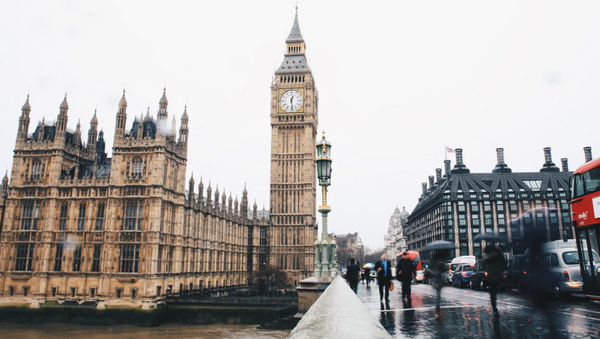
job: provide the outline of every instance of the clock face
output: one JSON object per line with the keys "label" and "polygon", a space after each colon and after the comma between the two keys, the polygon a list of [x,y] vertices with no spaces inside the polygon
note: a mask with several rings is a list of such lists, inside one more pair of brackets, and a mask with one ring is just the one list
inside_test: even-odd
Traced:
{"label": "clock face", "polygon": [[303,98],[301,93],[295,90],[289,90],[284,92],[280,99],[280,104],[283,109],[288,112],[293,112],[298,110],[302,106],[303,102]]}

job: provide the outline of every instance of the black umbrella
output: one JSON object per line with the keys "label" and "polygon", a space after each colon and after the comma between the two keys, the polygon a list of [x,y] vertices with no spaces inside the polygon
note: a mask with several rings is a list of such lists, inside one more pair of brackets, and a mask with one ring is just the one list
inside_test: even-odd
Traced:
{"label": "black umbrella", "polygon": [[424,252],[428,251],[449,250],[455,249],[456,247],[454,243],[448,241],[438,240],[439,241],[434,241],[430,243],[426,244],[426,245],[422,251]]}
{"label": "black umbrella", "polygon": [[504,236],[495,235],[494,233],[484,233],[477,235],[474,239],[474,241],[478,241],[495,242],[507,242],[507,238]]}

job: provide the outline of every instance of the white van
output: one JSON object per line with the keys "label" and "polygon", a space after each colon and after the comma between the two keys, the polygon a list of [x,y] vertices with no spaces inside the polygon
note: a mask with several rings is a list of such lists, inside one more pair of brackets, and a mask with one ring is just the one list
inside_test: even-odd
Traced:
{"label": "white van", "polygon": [[456,268],[459,264],[464,264],[475,265],[476,261],[477,260],[475,256],[461,256],[453,259],[452,260],[450,264],[448,264],[448,273],[446,277],[446,283],[449,285],[453,284],[452,283],[452,277]]}
{"label": "white van", "polygon": [[[557,284],[554,288],[554,293],[558,296],[563,294],[578,293],[582,293],[582,284],[581,277],[579,273],[580,267],[576,243],[574,239],[569,239],[568,241],[558,240],[542,244],[541,253],[541,262],[555,277]],[[529,248],[524,252],[529,255]]]}

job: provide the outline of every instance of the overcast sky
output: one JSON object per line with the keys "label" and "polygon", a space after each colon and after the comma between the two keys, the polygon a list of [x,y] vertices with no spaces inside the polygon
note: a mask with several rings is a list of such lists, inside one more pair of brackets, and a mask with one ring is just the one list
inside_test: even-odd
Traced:
{"label": "overcast sky", "polygon": [[[551,146],[554,163],[560,166],[560,158],[568,158],[571,171],[583,163],[583,146],[592,146],[593,154],[600,155],[597,119],[600,105],[600,3],[596,1],[502,1],[495,3],[476,1],[303,1],[299,2],[299,22],[307,47],[307,55],[319,92],[319,131],[325,130],[333,149],[332,185],[329,190],[329,230],[336,233],[359,232],[365,244],[373,248],[382,246],[389,219],[396,206],[412,211],[421,192],[421,184],[444,163],[444,145],[464,149],[464,162],[472,172],[490,172],[496,163],[495,148],[504,146],[506,162],[514,171],[538,171],[544,162],[543,147]],[[112,148],[116,110],[124,87],[128,103],[128,125],[149,107],[155,117],[164,86],[167,90],[169,116],[179,120],[186,104],[190,118],[190,145],[187,173],[197,179],[239,197],[246,182],[251,201],[269,209],[270,145],[270,83],[283,58],[285,43],[294,19],[296,1],[19,1],[3,1],[0,17],[0,98],[2,105],[0,168],[10,169],[20,111],[28,93],[32,107],[30,133],[45,115],[47,122],[56,119],[63,96],[68,91],[69,128],[74,129],[80,118],[85,141],[94,109],[108,140],[107,145]]]}

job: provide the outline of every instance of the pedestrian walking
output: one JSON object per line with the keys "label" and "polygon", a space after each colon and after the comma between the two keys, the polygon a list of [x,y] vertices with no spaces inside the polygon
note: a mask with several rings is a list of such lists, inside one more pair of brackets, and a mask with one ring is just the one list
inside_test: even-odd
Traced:
{"label": "pedestrian walking", "polygon": [[355,259],[351,257],[350,262],[351,263],[347,266],[346,279],[354,293],[357,294],[357,288],[359,279],[360,269],[359,265],[355,263]]}
{"label": "pedestrian walking", "polygon": [[397,274],[397,278],[402,284],[402,298],[404,303],[410,304],[412,300],[411,295],[411,287],[412,281],[416,271],[413,261],[409,259],[407,252],[402,252],[402,258],[398,263],[396,269]]}
{"label": "pedestrian walking", "polygon": [[499,317],[500,315],[497,308],[497,292],[502,280],[502,274],[506,267],[506,261],[500,249],[494,244],[488,244],[485,249],[486,255],[483,259],[487,274],[487,284],[489,288],[490,298],[494,317]]}
{"label": "pedestrian walking", "polygon": [[444,274],[446,273],[445,268],[445,261],[448,256],[448,250],[438,250],[433,253],[430,267],[427,270],[427,277],[430,281],[432,286],[436,291],[436,307],[435,311],[437,316],[442,316],[441,309],[440,310],[441,302],[441,290],[444,285]]}
{"label": "pedestrian walking", "polygon": [[385,291],[385,301],[389,304],[389,291],[392,279],[392,275],[391,268],[392,264],[387,258],[386,253],[383,253],[380,260],[376,262],[374,269],[377,273],[377,277],[379,288],[380,301],[383,301],[384,293]]}
{"label": "pedestrian walking", "polygon": [[371,278],[371,271],[370,267],[366,266],[364,270],[364,279],[366,280],[366,284],[368,288]]}

